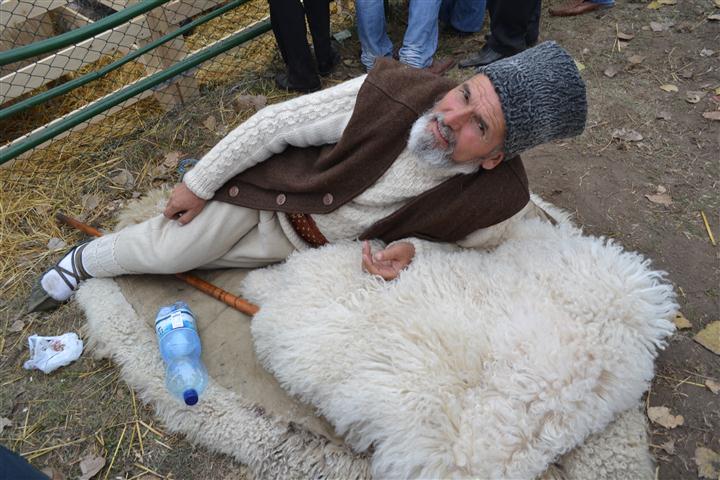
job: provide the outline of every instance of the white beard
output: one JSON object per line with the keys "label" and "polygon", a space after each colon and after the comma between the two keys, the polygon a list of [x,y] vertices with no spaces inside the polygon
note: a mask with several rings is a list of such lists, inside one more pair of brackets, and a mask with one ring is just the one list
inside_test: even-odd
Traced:
{"label": "white beard", "polygon": [[[479,164],[472,163],[458,163],[452,160],[452,156],[455,146],[454,134],[451,129],[444,125],[442,114],[428,111],[416,120],[413,125],[408,140],[407,147],[417,158],[422,167],[438,169],[449,169],[452,173],[467,174],[476,172],[479,168]],[[442,134],[448,141],[448,148],[440,147],[433,132],[427,127],[435,119]]]}

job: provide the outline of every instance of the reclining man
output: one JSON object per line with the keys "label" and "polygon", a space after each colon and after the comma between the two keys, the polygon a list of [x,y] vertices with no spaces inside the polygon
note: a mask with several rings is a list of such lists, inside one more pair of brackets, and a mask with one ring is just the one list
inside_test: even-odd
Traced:
{"label": "reclining man", "polygon": [[84,278],[149,273],[173,273],[200,268],[259,267],[284,260],[291,252],[342,240],[383,240],[388,246],[373,254],[367,241],[361,251],[363,270],[393,280],[430,241],[467,247],[489,247],[499,242],[508,223],[544,213],[530,202],[527,180],[519,153],[542,143],[582,133],[587,110],[584,84],[572,58],[554,42],[546,42],[515,56],[493,63],[462,84],[388,60],[381,60],[371,73],[325,90],[264,108],[225,137],[189,172],[173,192],[163,214],[73,249],[41,277],[28,302],[30,311],[50,308],[69,298]]}

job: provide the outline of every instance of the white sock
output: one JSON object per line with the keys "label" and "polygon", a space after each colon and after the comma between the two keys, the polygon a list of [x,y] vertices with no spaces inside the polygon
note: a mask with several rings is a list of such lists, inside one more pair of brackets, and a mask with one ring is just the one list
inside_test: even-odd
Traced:
{"label": "white sock", "polygon": [[[75,278],[67,274],[63,275],[73,286],[72,290],[56,270],[52,269],[43,276],[40,283],[43,289],[54,299],[58,301],[65,301],[72,295],[78,284]],[[73,250],[64,256],[59,263],[59,266],[71,272],[73,271],[72,260]]]}

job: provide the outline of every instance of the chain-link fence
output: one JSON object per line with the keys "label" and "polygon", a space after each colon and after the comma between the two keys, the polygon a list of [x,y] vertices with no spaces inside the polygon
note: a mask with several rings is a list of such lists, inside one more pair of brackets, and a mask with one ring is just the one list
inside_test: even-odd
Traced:
{"label": "chain-link fence", "polygon": [[[76,236],[55,226],[51,215],[59,209],[88,221],[107,219],[121,204],[154,186],[170,185],[179,179],[174,162],[164,157],[171,151],[171,158],[200,157],[228,131],[254,112],[257,102],[233,102],[239,96],[261,97],[269,103],[287,98],[288,94],[273,87],[273,74],[283,68],[269,24],[267,0],[2,0],[0,7],[0,227],[0,297],[27,289],[32,276]],[[341,16],[333,3],[332,29],[336,32],[353,26],[348,9]]]}
{"label": "chain-link fence", "polygon": [[[39,146],[46,139],[38,135],[49,122],[57,121],[55,139],[66,133],[67,121],[84,106],[119,102],[108,109],[93,114],[72,128],[76,129],[99,122],[112,112],[147,98],[153,98],[161,110],[167,110],[197,95],[201,88],[213,84],[231,82],[257,69],[267,67],[275,52],[271,37],[267,35],[218,57],[223,40],[248,29],[254,36],[269,30],[266,1],[260,0],[247,1],[201,0],[146,0],[139,2],[120,0],[33,1],[29,0],[2,1],[2,31],[0,35],[0,55],[16,52],[24,58],[5,57],[0,68],[0,143],[6,151],[13,147],[15,156],[24,153],[17,145]],[[200,52],[209,52],[211,60],[183,66],[154,81],[152,88],[138,89],[137,93],[122,101],[111,93],[129,85],[135,85],[196,56]]]}

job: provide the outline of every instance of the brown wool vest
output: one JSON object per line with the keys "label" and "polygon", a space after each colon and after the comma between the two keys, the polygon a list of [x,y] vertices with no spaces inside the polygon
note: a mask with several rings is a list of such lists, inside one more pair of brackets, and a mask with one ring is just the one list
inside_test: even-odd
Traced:
{"label": "brown wool vest", "polygon": [[[331,212],[350,201],[371,186],[385,173],[405,147],[413,123],[443,95],[457,84],[451,80],[386,59],[380,59],[360,88],[351,118],[338,144],[306,148],[290,147],[234,177],[217,191],[213,199],[255,209],[295,213],[323,214]],[[457,175],[413,199],[398,211],[374,224],[361,235],[361,240],[378,238],[388,242],[409,237],[418,237],[433,241],[456,242],[474,231],[499,223],[521,210],[529,200],[528,182],[521,159],[517,157],[503,162],[492,170],[481,170],[469,175]]]}

